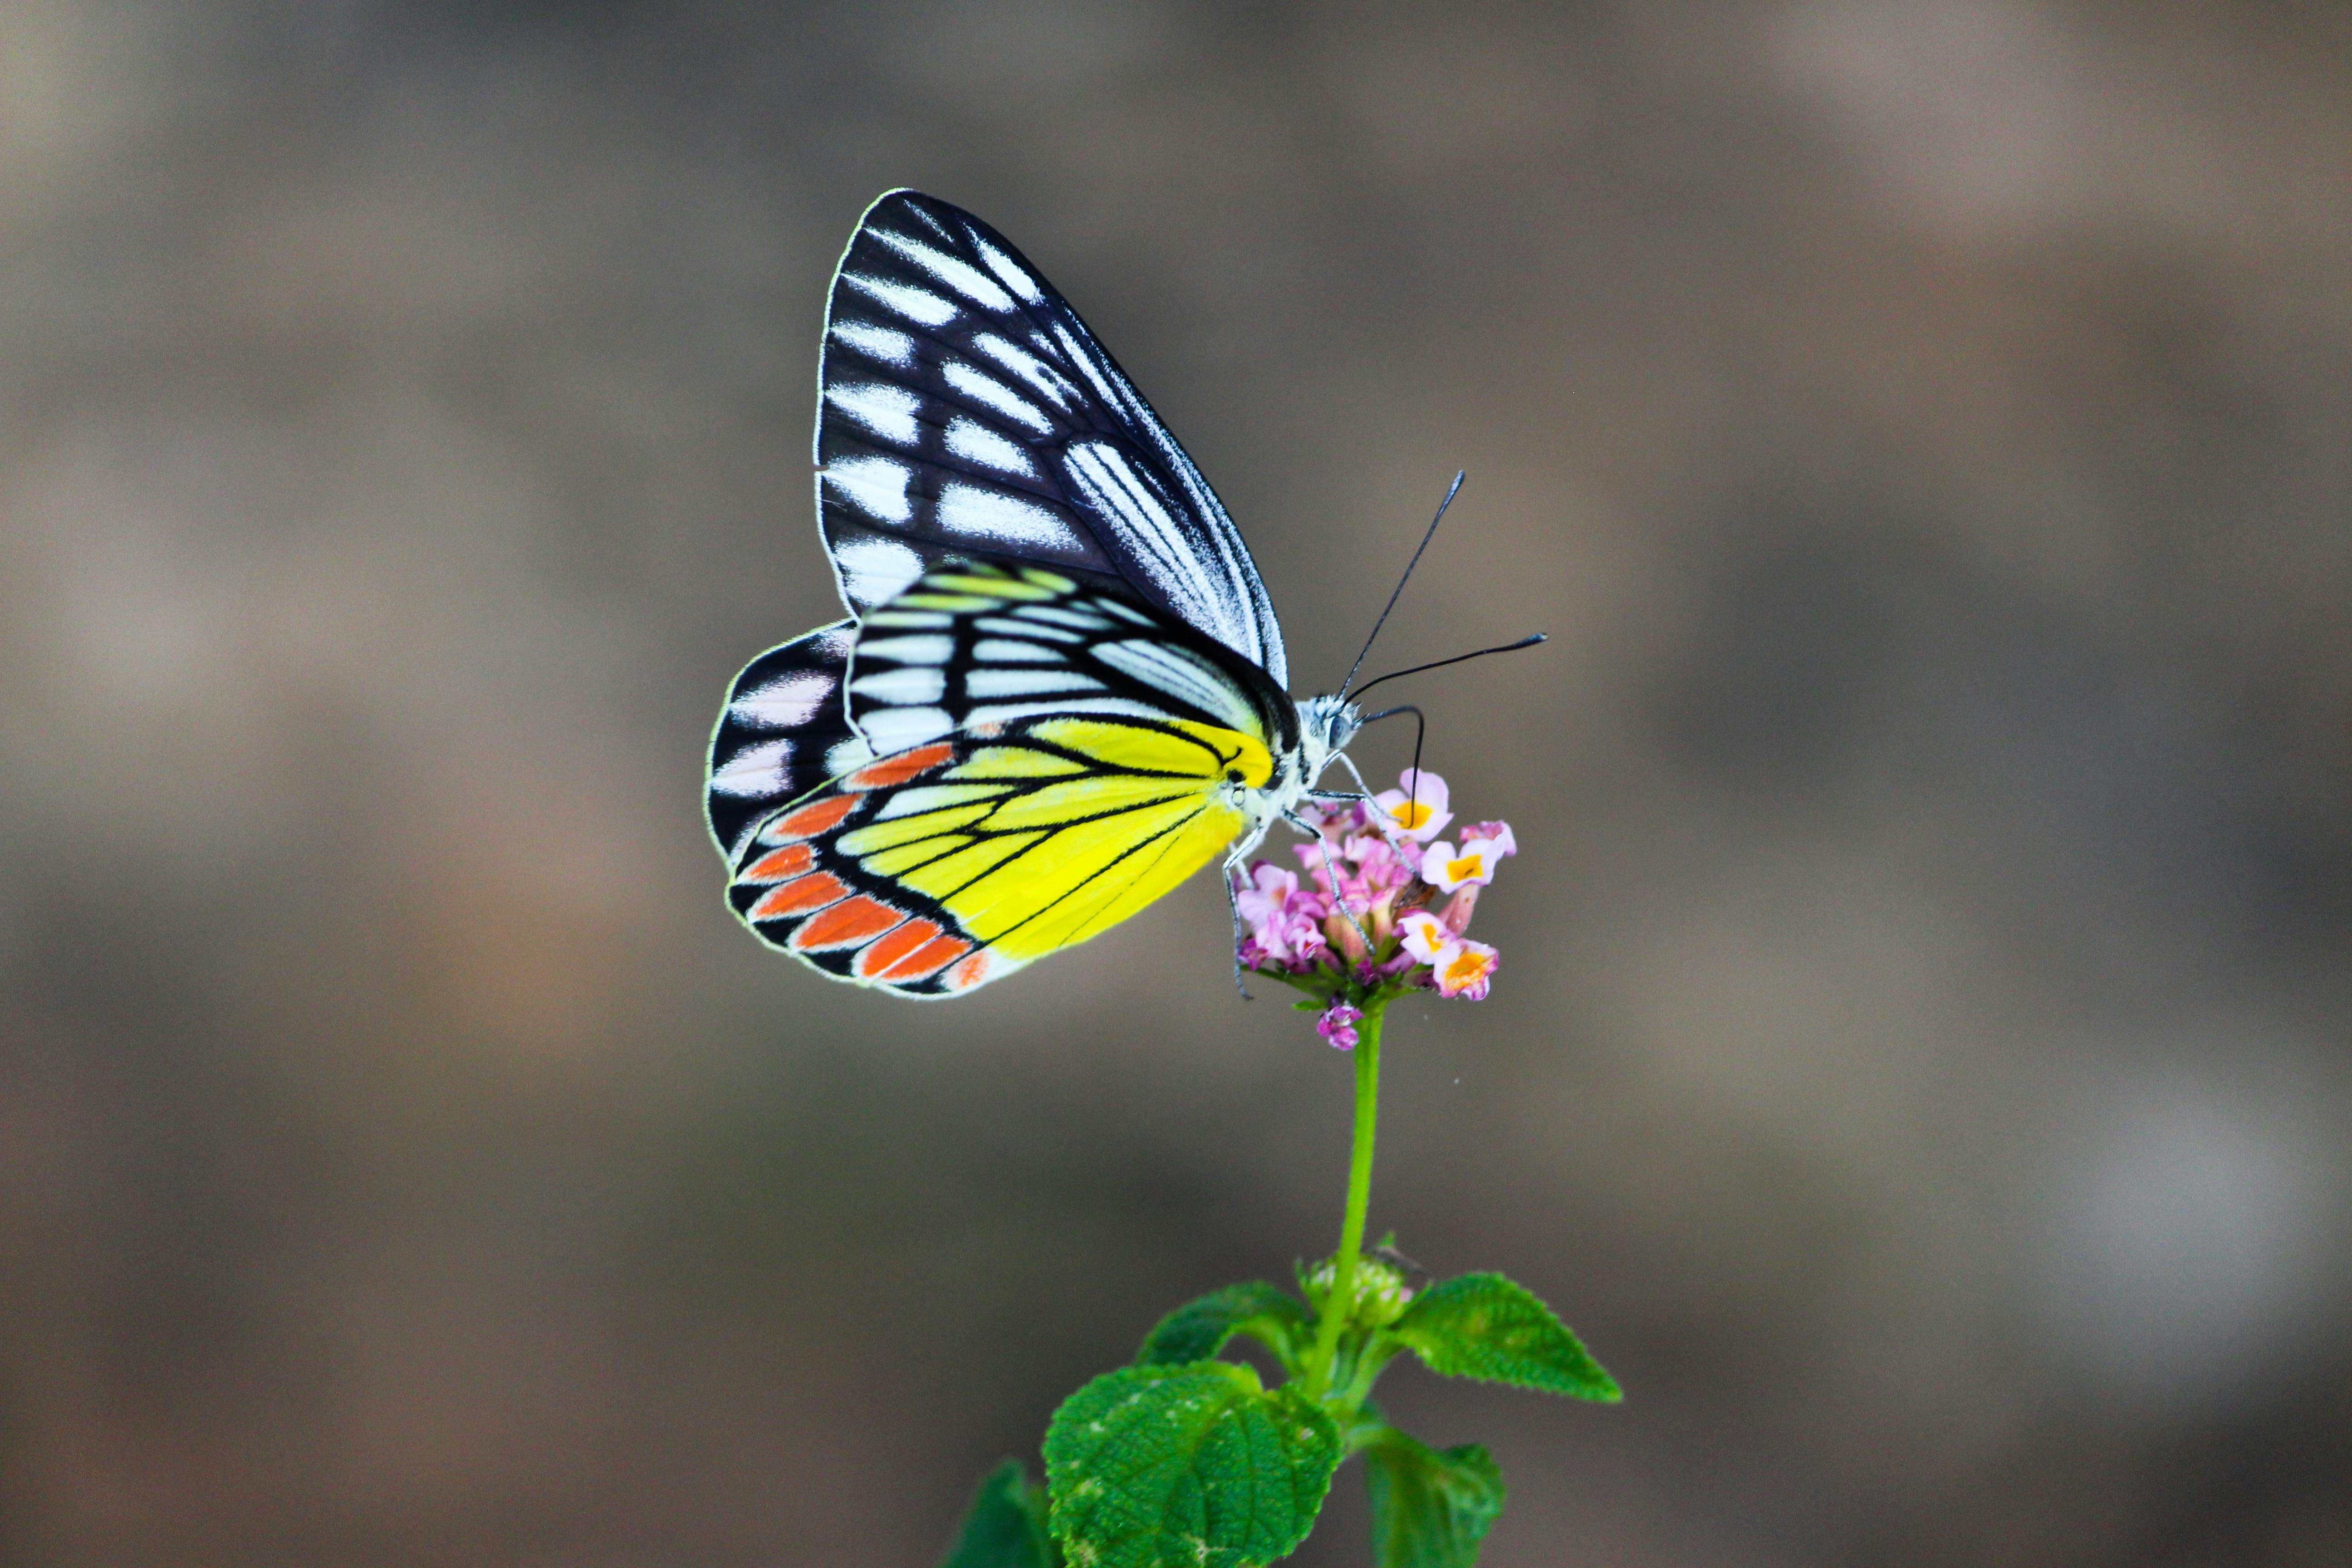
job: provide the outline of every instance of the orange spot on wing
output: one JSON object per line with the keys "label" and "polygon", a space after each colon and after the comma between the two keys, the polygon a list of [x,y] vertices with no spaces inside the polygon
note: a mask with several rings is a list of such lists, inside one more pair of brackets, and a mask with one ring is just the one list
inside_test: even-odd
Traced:
{"label": "orange spot on wing", "polygon": [[835,795],[793,810],[770,825],[760,836],[762,841],[778,844],[812,838],[837,826],[859,803],[854,795]]}
{"label": "orange spot on wing", "polygon": [[985,977],[991,963],[991,955],[984,951],[974,953],[955,965],[949,974],[946,983],[950,989],[959,991],[969,989],[980,984]]}
{"label": "orange spot on wing", "polygon": [[910,920],[873,942],[858,954],[856,966],[858,977],[870,979],[878,976],[940,934],[940,927],[931,921]]}
{"label": "orange spot on wing", "polygon": [[930,976],[971,950],[971,943],[960,938],[943,935],[935,938],[901,960],[878,978],[893,984],[912,983]]}
{"label": "orange spot on wing", "polygon": [[907,919],[906,912],[863,895],[857,895],[833,905],[809,920],[792,934],[789,945],[796,951],[858,946],[892,929]]}
{"label": "orange spot on wing", "polygon": [[950,744],[936,743],[919,747],[866,764],[844,777],[841,787],[850,790],[866,791],[894,787],[950,761],[955,753]]}
{"label": "orange spot on wing", "polygon": [[751,907],[747,917],[754,921],[765,921],[822,909],[845,897],[850,889],[832,874],[820,872],[803,876],[771,889]]}
{"label": "orange spot on wing", "polygon": [[798,876],[809,870],[814,863],[814,850],[807,844],[794,844],[768,853],[744,869],[738,877],[739,881],[756,884],[780,881]]}

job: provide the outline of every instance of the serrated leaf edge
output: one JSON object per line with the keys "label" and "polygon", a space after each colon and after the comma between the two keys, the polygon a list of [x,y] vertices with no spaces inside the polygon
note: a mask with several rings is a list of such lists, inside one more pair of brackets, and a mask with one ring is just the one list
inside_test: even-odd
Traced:
{"label": "serrated leaf edge", "polygon": [[[1437,1375],[1605,1404],[1622,1403],[1622,1389],[1550,1305],[1526,1287],[1496,1271],[1482,1270],[1458,1276],[1424,1289],[1396,1321],[1379,1332],[1366,1353],[1378,1353],[1381,1341],[1392,1342],[1391,1357],[1397,1349],[1411,1351],[1423,1364]],[[1505,1288],[1538,1308],[1569,1341],[1577,1353],[1599,1375],[1600,1384],[1591,1392],[1552,1387],[1475,1372],[1443,1370],[1433,1363],[1421,1346],[1413,1342],[1414,1321],[1432,1302],[1446,1301],[1440,1292],[1468,1282],[1486,1282]]]}

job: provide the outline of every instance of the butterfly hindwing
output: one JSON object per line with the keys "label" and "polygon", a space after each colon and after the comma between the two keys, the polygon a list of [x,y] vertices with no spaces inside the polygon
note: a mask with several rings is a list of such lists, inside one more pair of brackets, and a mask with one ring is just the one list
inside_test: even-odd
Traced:
{"label": "butterfly hindwing", "polygon": [[1297,745],[1296,706],[1252,663],[1114,586],[1092,586],[1054,570],[950,561],[866,616],[855,641],[846,684],[848,719],[882,755],[967,728],[985,730],[1043,714],[1090,713],[1182,720],[1253,733],[1279,752]]}
{"label": "butterfly hindwing", "polygon": [[[1129,598],[1045,571],[958,563],[931,573],[867,618],[856,641],[846,682],[852,709],[882,754],[756,820],[734,854],[730,903],[762,939],[838,977],[916,995],[955,995],[1108,928],[1160,897],[1228,844],[1242,823],[1232,788],[1265,788],[1296,731],[1285,698],[1230,651]],[[885,738],[919,707],[954,716],[950,729],[898,743]],[[1025,690],[1001,690],[987,684],[995,674],[1032,676]]]}
{"label": "butterfly hindwing", "polygon": [[738,859],[730,901],[757,935],[835,976],[912,995],[954,996],[1099,932],[1164,894],[1226,846],[1243,819],[1216,792],[1232,769],[1263,768],[1264,748],[1230,731],[1109,718],[1045,718],[995,739],[959,734],[869,763],[758,825]]}
{"label": "butterfly hindwing", "polygon": [[732,861],[757,820],[873,755],[847,721],[844,687],[857,626],[845,620],[815,630],[755,658],[733,681],[713,732],[708,758],[706,805],[708,822],[715,841]]}
{"label": "butterfly hindwing", "polygon": [[1068,304],[1001,235],[961,209],[910,191],[896,191],[869,207],[839,263],[829,299],[815,447],[820,521],[847,607],[861,616],[950,555],[1040,564],[1100,585],[1118,584],[1264,669],[1278,689],[1288,678],[1274,609],[1236,528],[1186,454]]}

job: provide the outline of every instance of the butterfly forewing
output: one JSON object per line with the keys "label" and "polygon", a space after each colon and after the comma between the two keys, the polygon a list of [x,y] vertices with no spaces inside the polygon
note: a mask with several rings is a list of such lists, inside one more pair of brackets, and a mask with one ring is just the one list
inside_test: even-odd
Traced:
{"label": "butterfly forewing", "polygon": [[867,211],[837,268],[828,306],[815,449],[819,513],[846,605],[857,616],[897,595],[925,570],[953,555],[1048,565],[1099,585],[1118,584],[1266,671],[1277,689],[1286,682],[1286,660],[1273,607],[1236,529],[1193,464],[1073,310],[998,233],[958,207],[902,190],[886,195]]}

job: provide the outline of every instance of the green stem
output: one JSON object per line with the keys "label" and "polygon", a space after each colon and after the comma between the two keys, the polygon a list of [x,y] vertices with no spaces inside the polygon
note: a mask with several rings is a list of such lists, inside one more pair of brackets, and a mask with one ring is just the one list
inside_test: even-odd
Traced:
{"label": "green stem", "polygon": [[1320,1400],[1326,1395],[1341,1331],[1352,1316],[1358,1266],[1365,1232],[1377,1121],[1381,1037],[1385,1001],[1372,1003],[1356,1026],[1359,1039],[1354,1051],[1356,1092],[1353,1144],[1340,1246],[1334,1260],[1334,1275],[1323,1308],[1305,1383],[1307,1397]]}

